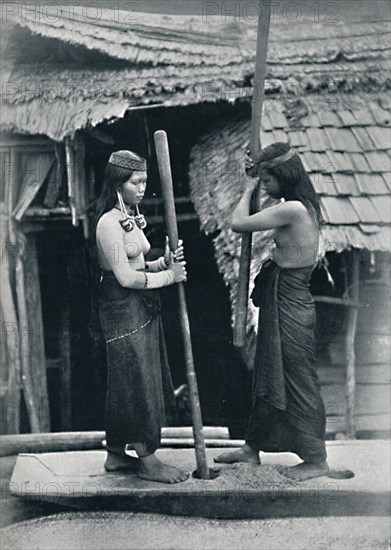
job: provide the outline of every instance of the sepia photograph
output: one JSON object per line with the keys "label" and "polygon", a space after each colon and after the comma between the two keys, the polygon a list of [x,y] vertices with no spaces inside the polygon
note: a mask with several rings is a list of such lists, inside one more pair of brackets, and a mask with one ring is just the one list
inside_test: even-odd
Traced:
{"label": "sepia photograph", "polygon": [[1,229],[0,294],[0,547],[5,550],[387,550],[391,548],[391,291],[391,0],[93,0],[0,0],[0,225]]}

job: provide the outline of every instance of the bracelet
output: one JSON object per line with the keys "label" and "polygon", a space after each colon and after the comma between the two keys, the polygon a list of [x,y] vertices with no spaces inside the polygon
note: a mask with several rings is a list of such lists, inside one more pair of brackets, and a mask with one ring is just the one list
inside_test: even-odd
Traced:
{"label": "bracelet", "polygon": [[161,271],[166,270],[169,264],[167,263],[164,257],[165,256],[161,256],[158,261],[159,263],[159,271]]}
{"label": "bracelet", "polygon": [[146,262],[146,267],[150,272],[157,273],[160,271],[166,270],[167,268],[163,255],[156,260]]}
{"label": "bracelet", "polygon": [[166,286],[168,286],[175,283],[175,276],[173,272],[169,270],[165,272],[168,277],[167,281],[165,285]]}

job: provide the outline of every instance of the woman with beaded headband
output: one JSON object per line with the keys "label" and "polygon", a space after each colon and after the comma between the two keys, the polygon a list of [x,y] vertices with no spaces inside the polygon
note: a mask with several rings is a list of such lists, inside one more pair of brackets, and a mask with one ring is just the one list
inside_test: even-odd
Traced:
{"label": "woman with beaded headband", "polygon": [[[231,228],[237,233],[274,230],[274,242],[273,257],[264,263],[255,281],[255,287],[251,297],[255,305],[259,307],[259,325],[253,375],[253,406],[246,436],[246,442],[240,450],[218,456],[215,461],[227,463],[240,462],[260,463],[259,452],[295,452],[303,461],[299,465],[285,470],[285,475],[295,480],[302,480],[327,474],[329,470],[325,446],[325,411],[321,396],[315,364],[315,344],[314,340],[315,308],[309,289],[311,274],[316,263],[322,218],[318,199],[311,182],[297,153],[286,143],[277,142],[263,149],[254,163],[248,153],[245,160],[244,192],[232,215]],[[269,197],[285,200],[250,216],[249,210],[251,197],[260,178]],[[256,176],[251,178],[246,171]]]}
{"label": "woman with beaded headband", "polygon": [[[107,456],[104,468],[110,472],[137,471],[140,478],[167,483],[183,482],[189,474],[159,461],[155,453],[160,444],[160,435],[165,416],[175,405],[173,390],[161,322],[158,289],[186,280],[186,273],[182,241],[173,255],[169,250],[167,242],[164,256],[152,262],[144,261],[150,245],[143,231],[147,223],[137,209],[146,191],[147,172],[146,161],[135,153],[128,151],[118,151],[111,155],[105,171],[102,193],[98,202],[95,229],[97,257],[101,270],[101,276],[98,288],[99,317],[106,342],[108,373],[105,420],[106,426]],[[129,457],[125,452],[126,444],[131,444],[139,458]]]}

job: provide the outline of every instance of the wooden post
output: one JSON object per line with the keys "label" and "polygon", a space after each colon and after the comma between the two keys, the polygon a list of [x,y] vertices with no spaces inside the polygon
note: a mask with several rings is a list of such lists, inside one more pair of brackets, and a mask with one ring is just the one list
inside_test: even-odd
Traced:
{"label": "wooden post", "polygon": [[61,316],[60,358],[61,360],[60,373],[60,401],[59,405],[60,409],[61,425],[61,429],[64,431],[70,430],[72,424],[71,395],[71,371],[70,348],[69,319],[69,309],[68,300],[66,299],[61,305],[62,309]]}
{"label": "wooden post", "polygon": [[[346,340],[346,400],[347,404],[346,417],[346,433],[349,438],[355,439],[355,352],[355,339],[357,324],[358,308],[352,305],[348,310],[348,316]],[[352,269],[351,290],[350,295],[352,301],[358,303],[359,299],[359,281],[360,253],[358,250],[352,249],[351,253],[352,257],[351,265]]]}
{"label": "wooden post", "polygon": [[13,245],[16,245],[17,240],[16,237],[15,223],[12,214],[16,201],[19,185],[19,166],[20,156],[16,151],[16,147],[10,147],[9,162],[5,173],[6,179],[6,187],[5,191],[8,222],[8,237]]}
{"label": "wooden post", "polygon": [[[258,154],[261,147],[260,135],[262,111],[264,92],[264,83],[266,71],[266,65],[268,41],[270,22],[270,3],[265,3],[260,1],[260,15],[258,25],[257,43],[252,106],[252,116],[250,149],[253,160]],[[236,347],[241,347],[245,345],[246,333],[249,281],[251,256],[252,233],[245,233],[242,235],[241,248],[241,252],[235,313],[235,320],[233,342]],[[251,203],[251,213],[257,211],[257,203],[258,191],[255,191]]]}
{"label": "wooden post", "polygon": [[[20,430],[20,360],[19,335],[17,315],[11,285],[11,274],[14,268],[15,246],[12,242],[7,242],[9,217],[6,204],[0,202],[0,220],[1,234],[4,239],[1,255],[0,266],[0,285],[1,335],[1,352],[2,365],[1,380],[6,388],[2,396],[2,429],[7,433],[18,434]],[[5,184],[9,183],[6,177]]]}
{"label": "wooden post", "polygon": [[[184,286],[182,282],[177,285],[179,294],[180,314],[180,319],[184,344],[186,367],[186,372],[189,389],[196,457],[198,477],[202,479],[209,479],[209,471],[206,459],[205,444],[200,404],[193,358],[190,330]],[[162,186],[170,248],[173,252],[178,246],[178,233],[175,208],[169,152],[166,132],[162,131],[157,131],[154,135],[160,177]]]}
{"label": "wooden post", "polygon": [[[3,351],[2,358],[7,360],[8,373],[7,390],[2,401],[2,407],[4,406],[3,428],[9,433],[20,433],[20,401],[21,379],[21,363],[17,311],[12,286],[12,282],[14,278],[17,247],[17,241],[14,221],[12,215],[18,190],[19,176],[19,157],[14,146],[10,146],[2,152],[1,159],[4,164],[1,171],[4,179],[5,195],[5,204],[0,202],[0,224],[3,243],[0,271],[0,292],[2,316],[1,339]],[[2,365],[3,370],[5,365]]]}
{"label": "wooden post", "polygon": [[92,164],[89,164],[88,171],[88,194],[87,192],[88,199],[88,206],[91,202],[95,201],[95,176],[94,169]]}
{"label": "wooden post", "polygon": [[55,154],[55,165],[48,184],[43,202],[44,206],[51,209],[55,207],[57,203],[60,194],[63,177],[63,155],[62,146],[59,144],[55,144],[54,148]]}
{"label": "wooden post", "polygon": [[66,170],[67,176],[68,195],[70,210],[71,208],[72,224],[74,226],[78,226],[79,222],[77,208],[77,194],[75,186],[75,168],[73,144],[70,138],[66,136],[65,141]]}
{"label": "wooden post", "polygon": [[76,133],[74,141],[74,182],[75,192],[77,211],[78,215],[82,222],[84,236],[87,241],[89,237],[89,224],[87,212],[87,176],[85,162],[85,145],[83,139],[79,133]]}
{"label": "wooden post", "polygon": [[41,310],[41,304],[36,244],[34,236],[18,234],[18,253],[16,259],[16,286],[19,322],[19,335],[21,354],[22,385],[29,419],[31,432],[41,432],[50,431],[49,408],[46,374],[46,364],[43,337],[43,324]]}

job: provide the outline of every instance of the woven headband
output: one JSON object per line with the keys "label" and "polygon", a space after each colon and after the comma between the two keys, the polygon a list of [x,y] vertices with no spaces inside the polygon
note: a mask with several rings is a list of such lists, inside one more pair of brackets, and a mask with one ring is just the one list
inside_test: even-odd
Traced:
{"label": "woven headband", "polygon": [[291,159],[296,153],[294,150],[291,149],[284,154],[273,159],[266,161],[260,163],[261,168],[272,168],[279,165],[284,163]]}
{"label": "woven headband", "polygon": [[117,153],[112,153],[109,159],[108,163],[116,166],[134,171],[146,171],[147,167],[146,160],[141,158],[140,160],[127,158]]}

